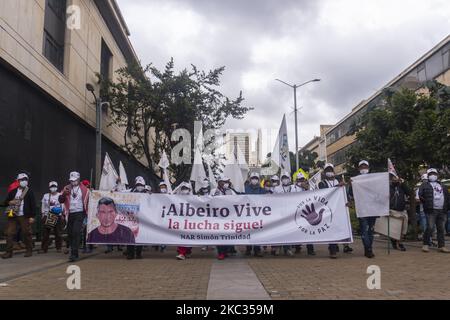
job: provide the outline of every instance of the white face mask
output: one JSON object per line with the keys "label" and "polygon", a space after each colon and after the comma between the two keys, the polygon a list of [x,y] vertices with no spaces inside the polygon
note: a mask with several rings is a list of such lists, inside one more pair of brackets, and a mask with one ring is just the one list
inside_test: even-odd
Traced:
{"label": "white face mask", "polygon": [[302,187],[302,183],[304,182],[301,181],[297,181],[296,185],[297,183],[297,186]]}
{"label": "white face mask", "polygon": [[144,189],[144,186],[137,186],[136,189],[139,193],[140,192],[144,191],[145,187]]}
{"label": "white face mask", "polygon": [[279,182],[277,181],[272,181],[272,183],[271,183],[273,187],[275,187],[279,185]]}
{"label": "white face mask", "polygon": [[205,194],[209,193],[209,189],[207,188],[202,188],[201,191],[204,195]]}
{"label": "white face mask", "polygon": [[253,185],[257,185],[259,181],[258,179],[251,179],[251,184]]}
{"label": "white face mask", "polygon": [[361,169],[360,172],[360,174],[368,174],[369,173],[369,169]]}
{"label": "white face mask", "polygon": [[335,176],[334,172],[326,172],[325,174],[327,178],[333,178]]}
{"label": "white face mask", "polygon": [[161,191],[159,192],[163,193],[167,193],[167,189],[165,188],[163,188],[159,190]]}
{"label": "white face mask", "polygon": [[286,185],[284,186],[289,185],[290,181],[291,180],[287,178],[285,178],[283,179],[282,180],[283,185]]}
{"label": "white face mask", "polygon": [[436,182],[438,180],[436,175],[429,175],[428,178],[429,181],[432,182]]}
{"label": "white face mask", "polygon": [[57,188],[56,187],[52,187],[49,189],[51,193],[56,193],[57,192]]}
{"label": "white face mask", "polygon": [[181,194],[184,195],[189,195],[190,191],[188,190],[181,190]]}
{"label": "white face mask", "polygon": [[224,183],[223,186],[224,189],[229,189],[230,185],[229,183]]}
{"label": "white face mask", "polygon": [[28,181],[24,180],[19,182],[20,186],[20,187],[24,188],[28,186]]}

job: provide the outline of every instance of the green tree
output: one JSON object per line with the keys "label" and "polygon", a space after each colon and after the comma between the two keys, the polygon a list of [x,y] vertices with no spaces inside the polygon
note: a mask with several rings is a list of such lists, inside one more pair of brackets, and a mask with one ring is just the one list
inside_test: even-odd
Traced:
{"label": "green tree", "polygon": [[[357,164],[362,158],[368,160],[373,171],[386,171],[388,157],[392,160],[399,174],[412,190],[410,197],[410,210],[409,215],[412,226],[416,226],[415,203],[413,190],[420,177],[419,168],[426,166],[431,166],[447,170],[449,162],[450,131],[450,92],[449,88],[436,82],[430,82],[425,85],[429,90],[429,94],[417,94],[411,90],[403,89],[396,91],[389,89],[384,92],[384,99],[376,108],[363,116],[360,123],[356,124],[350,134],[356,133],[357,142],[347,151],[347,170],[352,176],[355,172]],[[413,228],[413,234],[416,235],[416,228]]]}
{"label": "green tree", "polygon": [[[226,68],[222,67],[207,72],[198,70],[194,65],[179,72],[175,72],[172,58],[161,72],[151,64],[143,68],[137,64],[127,66],[118,70],[116,81],[102,81],[102,89],[111,105],[111,123],[125,129],[123,146],[134,159],[144,158],[148,164],[148,168],[153,172],[153,167],[159,160],[160,154],[165,150],[169,155],[171,150],[179,141],[171,141],[172,133],[178,128],[187,129],[191,134],[191,146],[194,141],[194,121],[202,121],[204,130],[213,129],[220,129],[228,118],[241,119],[253,108],[242,106],[244,99],[241,92],[235,99],[230,99],[219,91],[220,78]],[[188,164],[182,164],[177,166],[171,164],[171,169],[174,173],[177,180],[181,181],[189,178],[192,165]],[[193,149],[189,158],[193,159]]]}

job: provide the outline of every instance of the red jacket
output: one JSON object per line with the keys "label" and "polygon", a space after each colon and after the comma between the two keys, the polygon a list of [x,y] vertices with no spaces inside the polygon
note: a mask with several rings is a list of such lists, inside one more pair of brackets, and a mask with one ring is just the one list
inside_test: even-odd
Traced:
{"label": "red jacket", "polygon": [[[80,183],[79,186],[82,193],[82,199],[84,211],[87,213],[89,197],[89,189],[87,189],[84,185]],[[62,194],[59,198],[59,202],[63,204],[64,204],[64,214],[69,215],[71,194],[70,193],[67,195]],[[64,191],[64,188],[68,188],[70,192],[71,190],[72,192],[72,184],[71,186],[70,184],[63,188]]]}

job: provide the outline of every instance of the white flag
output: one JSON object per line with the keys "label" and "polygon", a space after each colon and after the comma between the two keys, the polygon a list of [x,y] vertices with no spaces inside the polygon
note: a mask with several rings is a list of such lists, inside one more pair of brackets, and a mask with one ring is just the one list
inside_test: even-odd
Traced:
{"label": "white flag", "polygon": [[117,182],[117,180],[119,177],[109,156],[106,152],[100,181],[99,190],[104,191],[109,191],[113,190],[116,186]]}
{"label": "white flag", "polygon": [[209,163],[207,162],[209,181],[211,189],[211,190],[217,188],[217,182],[214,176],[213,172]]}
{"label": "white flag", "polygon": [[163,151],[163,153],[158,164],[159,167],[162,168],[163,172],[163,180],[167,187],[167,190],[168,194],[172,194],[172,190],[168,174],[167,169],[169,167],[170,163],[168,159],[167,155],[165,151]]}
{"label": "white flag", "polygon": [[203,146],[203,136],[202,129],[200,126],[200,130],[196,140],[195,148],[194,157],[194,162],[192,166],[192,170],[191,172],[190,181],[196,182],[195,183],[195,191],[197,192],[199,191],[204,180],[207,179],[203,164],[202,154]]}
{"label": "white flag", "polygon": [[321,172],[320,169],[317,173],[308,180],[310,188],[311,191],[320,189],[319,188],[319,184],[321,181]]}
{"label": "white flag", "polygon": [[129,184],[126,172],[122,162],[120,160],[119,167],[119,176],[121,180],[121,184],[125,185],[129,185]]}
{"label": "white flag", "polygon": [[352,178],[352,184],[353,194],[355,201],[356,213],[358,218],[365,217],[376,217],[389,215],[389,175],[388,171],[383,173],[378,173],[359,175]]}
{"label": "white flag", "polygon": [[291,172],[290,160],[288,140],[286,121],[286,118],[284,114],[275,145],[272,153],[271,158],[275,163],[277,165],[281,168],[281,172]]}
{"label": "white flag", "polygon": [[[235,151],[233,153],[230,160],[229,158],[226,162],[223,174],[229,178],[233,186],[234,190],[241,193],[245,192],[245,184],[244,186],[245,181],[243,178],[241,166],[238,162],[238,161],[235,155]],[[236,148],[233,149],[236,150]]]}
{"label": "white flag", "polygon": [[398,177],[398,175],[394,166],[391,160],[390,159],[389,157],[388,159],[388,172],[392,174],[396,177]]}
{"label": "white flag", "polygon": [[244,181],[246,180],[249,172],[249,168],[244,156],[238,145],[236,143],[236,157],[237,163],[238,163],[241,170],[241,173]]}

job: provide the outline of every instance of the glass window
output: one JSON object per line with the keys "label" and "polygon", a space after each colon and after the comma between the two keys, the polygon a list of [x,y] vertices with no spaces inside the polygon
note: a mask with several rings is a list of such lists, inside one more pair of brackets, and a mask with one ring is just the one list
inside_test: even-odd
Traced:
{"label": "glass window", "polygon": [[443,66],[444,70],[449,68],[450,66],[450,46],[449,46],[445,49],[444,49],[442,54],[443,60]]}
{"label": "glass window", "polygon": [[46,0],[44,27],[43,48],[43,55],[59,70],[63,73],[64,51],[65,36],[66,26],[65,22],[66,10],[66,0]]}
{"label": "glass window", "polygon": [[431,80],[438,76],[439,75],[444,71],[442,58],[441,54],[438,52],[432,56],[425,62],[426,68],[426,72],[427,80]]}
{"label": "glass window", "polygon": [[427,80],[425,66],[425,64],[421,64],[418,68],[417,66],[417,77],[419,81],[419,82],[423,82]]}
{"label": "glass window", "polygon": [[101,50],[101,58],[100,73],[103,79],[108,80],[106,79],[110,79],[110,68],[112,56],[112,54],[105,42],[102,39]]}

